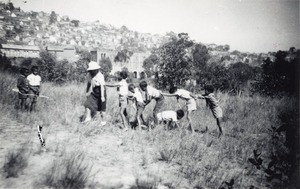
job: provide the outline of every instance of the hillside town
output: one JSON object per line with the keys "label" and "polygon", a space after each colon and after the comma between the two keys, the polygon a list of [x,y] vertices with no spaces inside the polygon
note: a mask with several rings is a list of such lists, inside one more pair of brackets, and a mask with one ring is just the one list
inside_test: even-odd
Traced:
{"label": "hillside town", "polygon": [[[120,71],[121,67],[126,67],[132,72],[141,72],[143,69],[142,65],[144,60],[150,55],[153,48],[157,48],[163,44],[169,41],[172,36],[177,34],[170,32],[163,36],[158,34],[142,33],[130,30],[125,26],[118,28],[112,25],[104,23],[100,21],[84,22],[57,14],[53,10],[51,13],[39,12],[25,12],[11,3],[0,3],[0,48],[2,53],[8,57],[29,57],[33,58],[38,57],[41,49],[46,50],[55,54],[59,60],[67,59],[69,61],[76,61],[79,57],[77,53],[82,50],[86,50],[97,55],[95,59],[98,62],[103,55],[109,57],[113,64],[113,68],[112,73]],[[209,51],[211,57],[210,61],[217,61],[227,65],[238,62],[250,64],[258,67],[266,57],[273,57],[274,53],[244,53],[237,51],[230,51],[230,45],[205,44]],[[124,64],[124,62],[118,63],[114,62],[116,54],[125,49],[132,52],[132,56],[126,62],[129,64]]]}

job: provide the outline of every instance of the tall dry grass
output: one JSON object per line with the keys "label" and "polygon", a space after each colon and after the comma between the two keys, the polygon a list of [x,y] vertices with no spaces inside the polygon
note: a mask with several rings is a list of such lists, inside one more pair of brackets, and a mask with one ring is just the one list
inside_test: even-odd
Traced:
{"label": "tall dry grass", "polygon": [[[294,124],[297,120],[298,112],[296,111],[297,99],[287,97],[283,98],[272,98],[260,96],[250,96],[246,94],[240,94],[236,96],[232,96],[226,93],[217,92],[217,97],[224,112],[222,125],[225,135],[219,140],[214,133],[217,127],[211,112],[206,106],[204,101],[197,100],[198,109],[193,116],[193,124],[196,129],[208,128],[208,132],[204,134],[197,133],[192,136],[186,129],[182,130],[178,129],[167,131],[159,126],[149,132],[129,132],[121,136],[125,144],[134,144],[143,149],[151,149],[150,157],[152,163],[162,163],[173,167],[169,174],[162,176],[162,182],[174,183],[175,187],[217,188],[227,183],[232,184],[234,188],[268,188],[284,186],[289,183],[287,173],[282,171],[282,177],[269,180],[264,168],[258,169],[248,160],[253,157],[253,150],[259,151],[263,167],[267,167],[273,156],[281,157],[277,155],[281,150],[283,156],[289,156],[290,153],[285,142],[289,140],[283,131],[275,139],[273,130],[279,128],[284,122],[288,122],[288,116],[294,117]],[[50,83],[43,83],[41,94],[49,96],[50,100],[40,98],[38,102],[38,111],[31,114],[20,112],[14,109],[17,94],[10,90],[16,86],[16,78],[1,73],[0,80],[0,89],[2,93],[0,100],[5,106],[7,110],[12,112],[17,120],[30,124],[40,124],[47,128],[48,135],[52,134],[57,130],[79,133],[83,136],[82,140],[107,132],[112,133],[120,133],[115,123],[120,123],[117,93],[115,89],[108,88],[107,111],[108,126],[104,129],[92,125],[98,125],[97,120],[86,126],[79,124],[79,117],[84,113],[83,103],[85,99],[84,84],[69,83],[60,87]],[[177,103],[174,98],[166,98],[163,110],[176,110],[184,107],[184,102]],[[145,118],[152,117],[153,102],[145,110]],[[185,116],[180,123],[187,127],[187,121]],[[167,178],[170,174],[177,175],[176,179]],[[288,165],[280,168],[289,169],[290,162],[284,162]]]}

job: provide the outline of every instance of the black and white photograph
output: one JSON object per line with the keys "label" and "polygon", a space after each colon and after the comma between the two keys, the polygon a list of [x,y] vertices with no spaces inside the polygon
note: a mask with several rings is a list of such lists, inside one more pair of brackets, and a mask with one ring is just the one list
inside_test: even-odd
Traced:
{"label": "black and white photograph", "polygon": [[300,42],[300,0],[0,0],[0,189],[296,189],[300,188],[300,118],[299,114]]}

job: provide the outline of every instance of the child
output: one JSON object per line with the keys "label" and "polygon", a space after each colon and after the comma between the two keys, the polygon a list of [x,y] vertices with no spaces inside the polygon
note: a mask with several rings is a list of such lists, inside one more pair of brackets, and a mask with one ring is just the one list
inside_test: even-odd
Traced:
{"label": "child", "polygon": [[194,95],[192,95],[189,91],[182,89],[177,89],[177,87],[173,86],[175,87],[171,87],[169,91],[170,94],[161,93],[165,96],[169,96],[169,97],[173,96],[177,97],[177,101],[179,99],[185,100],[186,101],[187,113],[187,119],[189,124],[189,128],[190,128],[192,133],[194,133],[194,130],[192,124],[192,113],[197,109],[196,107],[196,103]]}
{"label": "child", "polygon": [[142,112],[143,114],[144,107],[145,109],[145,104],[143,100],[142,95],[140,91],[137,87],[134,86],[134,84],[130,84],[128,87],[129,92],[128,99],[133,100],[134,100],[137,108],[137,112],[136,117],[138,124],[139,129],[141,130],[142,125],[142,121],[144,124],[145,122]]}
{"label": "child", "polygon": [[119,112],[121,116],[124,126],[124,131],[127,131],[128,129],[128,125],[127,120],[125,114],[126,109],[127,105],[128,86],[128,85],[126,81],[127,75],[127,73],[123,71],[119,73],[121,74],[120,75],[118,84],[106,84],[106,86],[111,87],[118,87],[119,95],[119,104],[120,110]]}
{"label": "child", "polygon": [[204,87],[205,91],[205,94],[203,95],[196,95],[197,98],[201,99],[205,99],[208,107],[210,108],[212,112],[214,117],[215,117],[219,131],[219,133],[218,137],[219,137],[223,134],[220,122],[222,117],[223,117],[223,113],[221,108],[220,108],[218,100],[215,97],[213,93],[214,92],[214,88],[210,85],[208,85]]}
{"label": "child", "polygon": [[29,89],[30,107],[30,111],[35,111],[36,109],[37,97],[39,96],[40,92],[41,82],[41,78],[38,74],[38,67],[36,66],[32,66],[31,70],[32,72],[31,74],[27,76],[27,78],[29,82],[29,86],[30,90]]}
{"label": "child", "polygon": [[157,116],[158,111],[160,110],[162,106],[164,101],[164,96],[160,93],[162,92],[153,87],[148,85],[146,81],[142,81],[140,84],[140,88],[142,93],[143,99],[146,105],[148,105],[151,101],[153,99],[156,101],[155,106],[153,110],[153,114],[154,120],[156,124],[158,123]]}
{"label": "child", "polygon": [[83,122],[84,123],[89,121],[94,117],[97,112],[99,110],[102,118],[101,125],[103,126],[107,123],[103,120],[104,118],[104,113],[106,110],[106,99],[105,82],[103,74],[99,71],[100,67],[97,62],[95,62],[91,61],[88,65],[88,69],[87,70],[89,73],[90,79],[88,82],[86,92],[87,99],[85,103],[84,104],[86,110],[86,114],[85,119]]}
{"label": "child", "polygon": [[20,75],[17,81],[17,87],[19,91],[19,93],[18,98],[19,96],[18,103],[18,107],[22,110],[28,110],[29,101],[28,97],[29,91],[29,82],[27,78],[26,78],[28,74],[28,69],[26,68],[21,68],[20,71]]}
{"label": "child", "polygon": [[184,116],[184,111],[180,109],[181,110],[174,111],[168,110],[170,111],[164,111],[157,114],[158,123],[168,124],[166,125],[170,128],[175,127],[179,127],[178,125],[178,121],[182,119]]}

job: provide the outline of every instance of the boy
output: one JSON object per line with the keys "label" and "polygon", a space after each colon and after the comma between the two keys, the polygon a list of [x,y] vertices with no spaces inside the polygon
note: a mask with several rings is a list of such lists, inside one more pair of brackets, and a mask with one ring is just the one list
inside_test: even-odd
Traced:
{"label": "boy", "polygon": [[153,87],[148,85],[146,81],[142,81],[140,84],[140,87],[142,94],[143,99],[145,103],[145,105],[148,105],[151,101],[153,99],[156,101],[155,106],[153,110],[153,115],[155,124],[157,124],[158,123],[157,116],[158,111],[160,110],[162,106],[164,101],[164,96],[160,93],[162,92]]}
{"label": "boy", "polygon": [[28,110],[29,98],[28,100],[29,88],[29,82],[27,78],[26,78],[28,74],[28,69],[26,68],[21,68],[20,71],[20,75],[17,81],[17,87],[19,91],[18,98],[19,96],[18,103],[18,107],[22,110]]}
{"label": "boy", "polygon": [[94,117],[97,112],[100,111],[101,119],[102,117],[101,126],[103,126],[107,123],[104,120],[105,115],[104,114],[106,110],[106,97],[105,82],[103,74],[100,71],[100,67],[97,62],[92,61],[88,64],[88,68],[87,70],[89,74],[90,78],[87,84],[86,93],[87,99],[84,104],[86,112],[85,121],[84,119],[83,123],[91,121],[92,117]]}
{"label": "boy", "polygon": [[160,123],[167,124],[168,128],[179,127],[178,125],[178,121],[182,119],[184,116],[184,111],[180,109],[181,110],[174,111],[168,110],[170,111],[164,111],[157,114],[158,123]]}
{"label": "boy", "polygon": [[27,76],[27,78],[29,82],[29,89],[30,106],[30,111],[35,111],[36,109],[37,97],[39,96],[41,83],[41,78],[38,74],[38,67],[36,66],[32,66],[31,70],[32,72],[31,74]]}
{"label": "boy", "polygon": [[222,117],[223,117],[223,113],[221,108],[220,108],[218,100],[215,97],[213,93],[214,92],[214,88],[210,85],[208,85],[204,87],[205,91],[205,94],[203,95],[196,95],[197,98],[201,99],[205,99],[208,107],[211,109],[212,113],[216,120],[219,131],[218,137],[219,137],[223,134],[220,122]]}
{"label": "boy", "polygon": [[128,86],[128,84],[126,80],[127,76],[127,73],[123,71],[119,73],[121,74],[120,75],[118,84],[106,84],[107,87],[118,87],[119,97],[119,105],[120,109],[119,112],[121,116],[124,126],[124,131],[127,131],[128,129],[128,125],[125,113],[127,105]]}
{"label": "boy", "polygon": [[190,93],[189,91],[182,89],[177,89],[177,87],[173,86],[175,87],[171,87],[169,91],[170,94],[161,93],[165,96],[169,96],[170,97],[174,96],[177,97],[177,102],[179,98],[186,101],[187,113],[187,119],[189,124],[189,128],[190,128],[192,133],[194,133],[194,129],[192,125],[192,113],[197,109],[196,106],[195,96]]}
{"label": "boy", "polygon": [[140,91],[137,87],[134,86],[134,84],[130,84],[128,87],[129,92],[128,99],[133,100],[134,100],[137,108],[137,112],[136,117],[138,124],[139,129],[141,130],[142,125],[142,121],[144,124],[145,122],[142,112],[143,114],[144,107],[145,109],[145,104],[143,100],[142,95]]}

